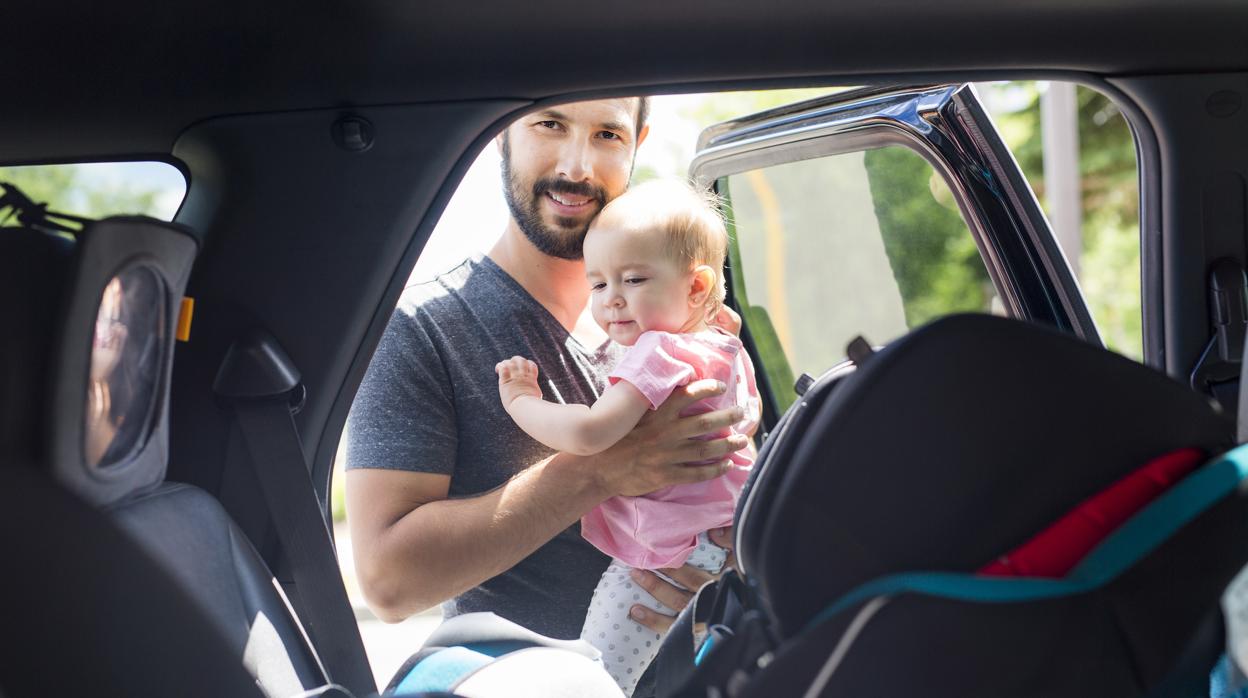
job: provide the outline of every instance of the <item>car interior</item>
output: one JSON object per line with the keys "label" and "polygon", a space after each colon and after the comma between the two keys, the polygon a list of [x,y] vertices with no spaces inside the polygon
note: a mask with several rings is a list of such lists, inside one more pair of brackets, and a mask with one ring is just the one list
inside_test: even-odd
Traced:
{"label": "car interior", "polygon": [[[137,215],[88,220],[29,199],[0,180],[0,303],[11,322],[1,336],[1,529],[11,561],[2,577],[0,695],[613,695],[597,669],[578,652],[507,626],[449,628],[413,654],[388,687],[375,682],[339,574],[327,514],[333,461],[358,386],[420,252],[476,153],[516,117],[538,107],[598,97],[754,88],[866,85],[856,99],[939,92],[948,100],[930,111],[962,131],[949,150],[987,153],[956,190],[995,213],[996,226],[973,230],[1010,318],[955,314],[873,349],[871,334],[835,351],[849,361],[820,376],[771,375],[787,402],[771,401],[760,458],[737,513],[738,570],[702,592],[668,637],[657,663],[658,695],[1208,695],[1236,624],[1222,596],[1248,562],[1248,505],[1239,375],[1248,324],[1246,164],[1248,160],[1248,6],[1204,0],[1180,6],[1128,1],[845,5],[785,0],[765,6],[697,1],[614,7],[549,2],[490,6],[362,4],[173,7],[31,4],[10,11],[11,103],[1,112],[0,166],[156,159],[185,175],[187,192],[171,223]],[[1087,85],[1109,96],[1130,122],[1138,156],[1143,364],[1105,351],[1033,198],[957,86],[988,79],[1056,79]],[[724,126],[696,177],[726,193],[741,130],[827,112],[810,107]],[[744,318],[743,338],[758,360],[770,341],[767,321],[732,296]],[[92,391],[101,381],[115,387],[104,405]],[[717,630],[691,643],[698,625]]]}

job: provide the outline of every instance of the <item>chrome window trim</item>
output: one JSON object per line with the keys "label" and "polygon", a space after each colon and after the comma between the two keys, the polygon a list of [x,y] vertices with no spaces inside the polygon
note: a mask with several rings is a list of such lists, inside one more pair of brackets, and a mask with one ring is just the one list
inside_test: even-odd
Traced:
{"label": "chrome window trim", "polygon": [[[1039,205],[1008,150],[994,134],[989,138],[979,124],[992,124],[979,104],[971,84],[930,87],[870,88],[831,95],[711,127],[699,138],[699,151],[689,170],[698,185],[710,187],[721,177],[761,167],[891,145],[907,146],[926,159],[944,177],[974,238],[990,277],[1010,315],[1045,321],[1100,346],[1101,340],[1066,260],[1051,233]],[[1014,245],[1014,260],[1004,257],[1002,247]]]}

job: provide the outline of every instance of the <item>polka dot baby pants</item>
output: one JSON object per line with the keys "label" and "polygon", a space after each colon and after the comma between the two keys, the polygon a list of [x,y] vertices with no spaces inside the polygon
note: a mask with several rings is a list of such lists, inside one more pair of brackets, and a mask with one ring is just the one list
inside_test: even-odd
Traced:
{"label": "polka dot baby pants", "polygon": [[[639,624],[628,615],[633,604],[640,604],[661,613],[673,615],[674,611],[661,603],[632,580],[629,566],[614,558],[595,589],[580,637],[601,651],[604,665],[627,696],[631,696],[642,674],[656,655],[663,636]],[[710,542],[705,532],[698,536],[698,544],[686,563],[716,574],[721,570],[726,558],[726,551]]]}

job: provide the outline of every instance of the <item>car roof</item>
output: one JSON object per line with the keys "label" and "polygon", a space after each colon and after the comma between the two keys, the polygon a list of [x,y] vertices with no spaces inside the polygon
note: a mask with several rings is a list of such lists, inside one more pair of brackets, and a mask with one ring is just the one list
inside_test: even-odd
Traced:
{"label": "car roof", "polygon": [[797,0],[686,0],[679,2],[590,3],[554,0],[520,3],[409,2],[255,3],[240,1],[167,4],[122,0],[110,3],[20,3],[6,12],[5,50],[10,108],[0,113],[0,129],[24,136],[0,142],[1,162],[141,153],[168,153],[177,136],[193,123],[219,115],[363,105],[494,98],[540,99],[601,91],[624,93],[641,88],[676,91],[741,80],[872,82],[897,74],[1040,69],[1115,75],[1236,70],[1248,67],[1248,4],[1235,0],[1158,1],[1120,0],[982,0],[934,3],[917,0],[878,0],[874,3]]}

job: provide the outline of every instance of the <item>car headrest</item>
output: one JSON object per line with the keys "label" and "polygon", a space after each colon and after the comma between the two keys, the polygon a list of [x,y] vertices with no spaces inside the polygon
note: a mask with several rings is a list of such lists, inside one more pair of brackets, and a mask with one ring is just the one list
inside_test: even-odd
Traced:
{"label": "car headrest", "polygon": [[[785,631],[793,631],[824,606],[866,580],[919,569],[970,573],[1025,542],[1080,503],[1158,456],[1186,446],[1217,454],[1233,444],[1235,425],[1194,392],[1155,370],[1053,330],[1022,322],[979,315],[952,316],[921,328],[874,354],[809,411],[793,445],[783,462],[763,461],[758,485],[746,496],[767,498],[740,520],[742,555]],[[749,541],[767,541],[752,550]]]}
{"label": "car headrest", "polygon": [[67,278],[64,309],[53,360],[48,452],[55,476],[89,502],[105,504],[163,481],[168,459],[168,404],[172,361],[183,294],[198,244],[187,228],[142,217],[116,217],[89,224],[79,235]]}
{"label": "car headrest", "polygon": [[38,227],[0,227],[0,310],[10,322],[0,341],[5,421],[0,426],[0,453],[11,458],[49,464],[53,475],[87,501],[104,505],[164,480],[168,453],[168,401],[172,359],[182,297],[198,243],[186,228],[143,217],[117,217],[87,223],[79,232],[64,232]]}

